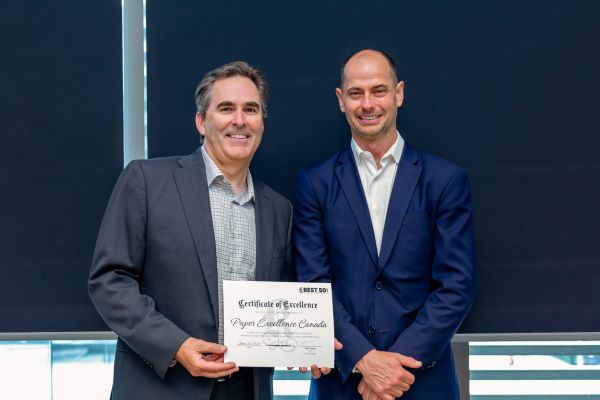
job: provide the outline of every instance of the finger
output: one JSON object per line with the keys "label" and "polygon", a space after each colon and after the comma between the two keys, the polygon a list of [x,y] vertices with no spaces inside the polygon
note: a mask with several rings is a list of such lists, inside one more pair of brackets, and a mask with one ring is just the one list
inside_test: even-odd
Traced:
{"label": "finger", "polygon": [[334,349],[337,350],[341,350],[343,348],[343,344],[336,339],[338,338],[334,338]]}
{"label": "finger", "polygon": [[358,393],[362,395],[364,393],[365,387],[364,379],[361,379],[358,386]]}
{"label": "finger", "polygon": [[331,372],[331,368],[325,367],[321,368],[320,367],[320,371],[323,375],[327,375]]}
{"label": "finger", "polygon": [[321,373],[319,369],[316,365],[312,364],[310,368],[311,368],[311,372],[312,376],[316,379],[318,379],[321,377]]}
{"label": "finger", "polygon": [[392,387],[390,391],[388,392],[395,398],[402,396],[404,392],[406,392],[409,388],[404,389],[397,387]]}
{"label": "finger", "polygon": [[213,359],[213,362],[219,363],[223,363],[224,361],[224,357],[225,356],[221,355],[216,357]]}
{"label": "finger", "polygon": [[395,386],[395,389],[402,392],[408,391],[410,389],[410,385],[407,384],[403,382]]}
{"label": "finger", "polygon": [[202,352],[203,353],[225,353],[227,349],[228,348],[224,345],[223,345],[216,343],[209,342],[198,339],[198,343],[197,347],[198,351]]}
{"label": "finger", "polygon": [[363,395],[362,394],[363,400],[379,400],[378,396],[368,388],[365,388]]}
{"label": "finger", "polygon": [[217,353],[211,353],[201,357],[206,361],[215,362],[223,362],[224,357],[223,354]]}
{"label": "finger", "polygon": [[414,384],[415,380],[415,376],[411,373],[405,370],[403,370],[401,376],[402,381],[409,385],[410,385]]}
{"label": "finger", "polygon": [[233,362],[221,363],[212,361],[208,361],[201,359],[198,363],[198,368],[210,373],[220,373],[226,371],[228,371],[232,369],[237,368],[236,364]]}
{"label": "finger", "polygon": [[307,367],[299,367],[299,371],[302,373],[306,373],[307,371]]}
{"label": "finger", "polygon": [[219,378],[229,376],[239,371],[239,367],[235,366],[237,367],[233,368],[224,371],[216,372],[206,372],[200,375],[210,378]]}
{"label": "finger", "polygon": [[288,371],[291,370],[295,369],[293,368],[295,367],[286,367]]}
{"label": "finger", "polygon": [[411,357],[405,356],[401,354],[397,354],[403,366],[416,369],[422,367],[422,362],[415,359]]}

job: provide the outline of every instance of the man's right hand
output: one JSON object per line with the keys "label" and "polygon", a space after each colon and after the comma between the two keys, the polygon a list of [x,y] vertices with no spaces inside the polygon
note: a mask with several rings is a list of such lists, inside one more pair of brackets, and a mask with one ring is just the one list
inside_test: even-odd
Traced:
{"label": "man's right hand", "polygon": [[363,376],[361,384],[368,386],[370,392],[374,394],[380,399],[387,400],[391,400],[402,395],[402,393],[408,391],[415,380],[415,376],[403,368],[420,368],[423,364],[413,358],[396,353],[375,350],[371,350],[360,359],[356,366]]}
{"label": "man's right hand", "polygon": [[217,378],[227,376],[238,371],[239,369],[234,362],[223,363],[224,354],[227,349],[226,346],[190,337],[182,344],[176,354],[175,358],[193,377],[200,377]]}

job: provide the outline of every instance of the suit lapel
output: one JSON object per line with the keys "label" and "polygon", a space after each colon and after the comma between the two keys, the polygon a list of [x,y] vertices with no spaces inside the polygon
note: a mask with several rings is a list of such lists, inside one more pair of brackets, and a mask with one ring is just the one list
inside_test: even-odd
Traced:
{"label": "suit lapel", "polygon": [[405,143],[403,153],[397,169],[389,202],[379,258],[378,268],[383,268],[387,262],[395,243],[407,209],[413,195],[414,190],[421,174],[421,168],[416,165],[419,160],[417,153],[411,146]]}
{"label": "suit lapel", "polygon": [[364,240],[373,263],[376,265],[378,260],[374,233],[365,196],[355,163],[349,148],[340,155],[335,171],[339,182],[351,208]]}
{"label": "suit lapel", "polygon": [[210,202],[204,164],[200,150],[181,159],[179,163],[183,168],[174,171],[175,179],[187,220],[201,265],[210,297],[214,318],[218,322],[218,284],[216,250],[213,225],[210,209]]}
{"label": "suit lapel", "polygon": [[262,183],[254,180],[255,200],[256,241],[256,272],[255,279],[258,281],[268,281],[270,277],[270,266],[273,249],[273,230],[274,226],[273,217],[273,210],[272,201],[265,192]]}

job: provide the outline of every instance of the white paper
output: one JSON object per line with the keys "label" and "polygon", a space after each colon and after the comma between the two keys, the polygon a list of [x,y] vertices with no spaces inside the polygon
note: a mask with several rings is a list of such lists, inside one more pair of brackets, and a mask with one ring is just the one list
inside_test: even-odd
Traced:
{"label": "white paper", "polygon": [[225,362],[234,361],[238,366],[251,367],[308,367],[312,365],[334,368],[334,333],[331,285],[326,283],[270,282],[242,281],[223,281],[224,313],[224,343],[227,347]]}

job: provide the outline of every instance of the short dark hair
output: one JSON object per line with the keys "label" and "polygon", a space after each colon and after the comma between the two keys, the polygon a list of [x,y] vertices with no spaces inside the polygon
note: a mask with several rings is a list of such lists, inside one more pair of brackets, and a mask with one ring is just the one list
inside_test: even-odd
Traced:
{"label": "short dark hair", "polygon": [[344,80],[344,76],[345,68],[348,62],[357,54],[363,51],[372,51],[381,54],[385,58],[388,63],[394,84],[398,82],[396,64],[392,57],[387,53],[381,50],[373,49],[363,49],[353,53],[346,57],[340,69],[340,87],[343,87]]}
{"label": "short dark hair", "polygon": [[213,87],[215,82],[222,79],[238,76],[244,77],[250,79],[257,87],[260,97],[261,106],[264,119],[267,115],[268,85],[262,73],[254,67],[243,61],[235,61],[223,65],[207,73],[203,78],[196,88],[195,93],[195,100],[197,111],[204,119],[209,105]]}

